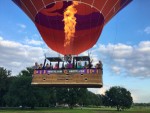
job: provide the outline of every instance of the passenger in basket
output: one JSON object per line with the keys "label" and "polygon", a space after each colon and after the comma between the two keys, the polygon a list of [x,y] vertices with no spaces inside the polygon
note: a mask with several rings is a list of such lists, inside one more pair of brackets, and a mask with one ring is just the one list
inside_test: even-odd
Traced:
{"label": "passenger in basket", "polygon": [[80,69],[82,68],[81,62],[78,62],[77,68]]}
{"label": "passenger in basket", "polygon": [[89,66],[85,60],[84,66],[84,70],[85,69],[89,68]]}
{"label": "passenger in basket", "polygon": [[39,68],[37,69],[42,69],[43,68],[43,64],[40,64]]}
{"label": "passenger in basket", "polygon": [[95,67],[99,69],[103,70],[103,65],[101,61],[99,59],[99,61],[96,65]]}
{"label": "passenger in basket", "polygon": [[39,67],[38,63],[36,61],[35,64],[33,67],[33,69],[38,69]]}
{"label": "passenger in basket", "polygon": [[73,68],[73,66],[70,60],[68,64],[67,65],[68,70],[69,69]]}
{"label": "passenger in basket", "polygon": [[91,63],[87,66],[90,68],[94,67],[93,66],[92,61],[93,63],[93,59],[89,62]]}
{"label": "passenger in basket", "polygon": [[46,69],[50,69],[50,66],[47,62],[46,67]]}
{"label": "passenger in basket", "polygon": [[59,63],[56,63],[54,69],[59,69],[58,64]]}
{"label": "passenger in basket", "polygon": [[50,62],[50,69],[53,69],[53,66]]}
{"label": "passenger in basket", "polygon": [[68,56],[68,62],[71,62],[72,61],[72,57],[70,53]]}

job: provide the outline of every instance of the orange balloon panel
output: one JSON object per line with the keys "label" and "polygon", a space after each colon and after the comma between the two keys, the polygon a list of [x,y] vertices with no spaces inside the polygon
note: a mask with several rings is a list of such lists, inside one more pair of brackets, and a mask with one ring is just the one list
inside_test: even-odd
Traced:
{"label": "orange balloon panel", "polygon": [[100,35],[105,24],[118,12],[130,2],[132,0],[77,0],[79,4],[74,7],[77,9],[77,13],[75,15],[77,24],[76,24],[74,37],[71,40],[69,45],[65,46],[64,47],[65,40],[64,25],[65,27],[63,20],[64,16],[64,12],[68,6],[72,5],[73,2],[68,0],[68,2],[63,0],[13,0],[31,19],[35,24],[41,35],[46,44],[52,49],[62,54],[71,54],[76,55],[74,54],[79,54],[92,47],[97,41],[100,36]]}

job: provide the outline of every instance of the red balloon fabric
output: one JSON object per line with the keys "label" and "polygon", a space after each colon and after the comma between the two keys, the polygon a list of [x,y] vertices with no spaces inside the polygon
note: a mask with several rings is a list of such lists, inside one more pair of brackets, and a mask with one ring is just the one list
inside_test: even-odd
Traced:
{"label": "red balloon fabric", "polygon": [[[67,1],[61,0],[13,0],[30,18],[34,23],[39,31],[43,39],[48,46],[55,51],[62,54],[67,54],[76,55],[81,53],[94,46],[100,36],[100,35],[105,24],[115,15],[123,8],[131,2],[131,0],[65,0]],[[73,1],[78,1],[78,5],[76,6],[77,12],[75,15],[77,24],[76,25],[74,37],[69,46],[64,46],[65,40],[64,25],[63,18],[64,18],[63,14],[67,7],[71,5]]]}

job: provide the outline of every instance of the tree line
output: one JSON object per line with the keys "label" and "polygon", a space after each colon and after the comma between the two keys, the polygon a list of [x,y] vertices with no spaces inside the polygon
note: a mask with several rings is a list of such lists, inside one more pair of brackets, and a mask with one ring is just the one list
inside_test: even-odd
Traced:
{"label": "tree line", "polygon": [[124,88],[117,86],[113,87],[106,91],[105,95],[95,94],[94,93],[87,90],[87,88],[69,88],[63,87],[59,88],[55,87],[47,87],[31,86],[32,77],[33,71],[33,69],[29,67],[24,70],[23,70],[16,76],[11,76],[11,71],[8,70],[2,67],[0,67],[0,107],[19,107],[19,106],[23,108],[28,107],[32,108],[37,107],[54,107],[63,105],[64,106],[70,106],[68,107],[72,108],[75,106],[99,106],[116,107],[118,111],[119,110],[124,110],[122,109],[130,108],[133,102],[131,95],[131,93]]}

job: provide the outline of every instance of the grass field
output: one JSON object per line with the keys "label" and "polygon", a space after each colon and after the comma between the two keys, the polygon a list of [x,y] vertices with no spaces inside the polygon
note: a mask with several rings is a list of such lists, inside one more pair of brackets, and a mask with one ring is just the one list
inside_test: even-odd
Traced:
{"label": "grass field", "polygon": [[59,109],[61,108],[49,109],[50,108],[46,109],[47,108],[40,109],[36,109],[32,110],[28,109],[23,110],[19,109],[4,109],[0,110],[0,113],[150,113],[150,106],[149,108],[147,107],[135,107],[137,108],[133,108],[123,111],[116,111],[116,109],[110,108],[85,108],[81,109],[77,108],[73,109],[66,109],[68,108],[62,109],[63,108]]}

